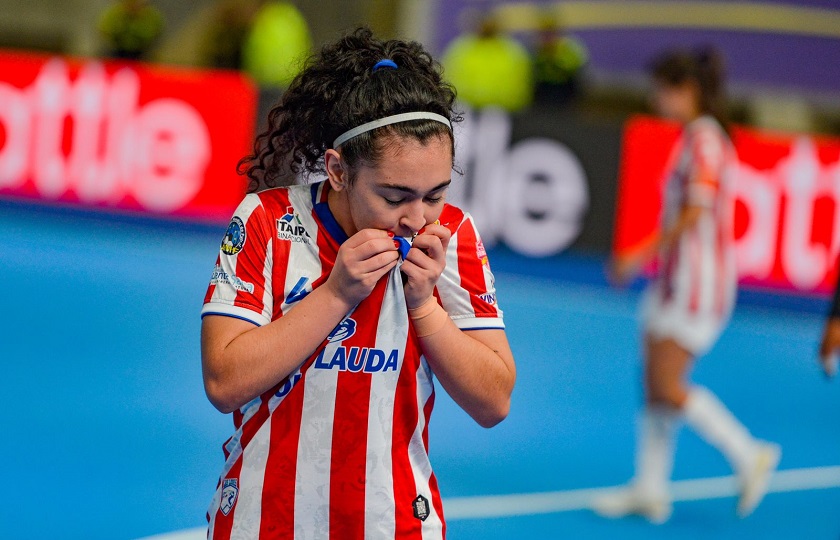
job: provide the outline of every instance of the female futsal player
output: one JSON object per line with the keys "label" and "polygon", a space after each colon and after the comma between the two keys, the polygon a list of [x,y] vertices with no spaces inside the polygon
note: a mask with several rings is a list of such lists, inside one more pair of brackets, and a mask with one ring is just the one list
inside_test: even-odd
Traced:
{"label": "female futsal player", "polygon": [[658,524],[667,520],[671,512],[668,484],[673,462],[673,446],[678,420],[682,420],[726,456],[739,477],[741,493],[736,512],[743,517],[752,512],[766,492],[767,483],[781,456],[777,446],[755,440],[710,390],[686,382],[693,360],[710,349],[728,320],[735,301],[736,286],[731,219],[732,209],[730,164],[735,152],[720,121],[723,85],[720,59],[712,52],[692,53],[674,52],[660,58],[651,66],[654,85],[653,104],[659,114],[684,124],[682,135],[672,154],[665,191],[661,238],[649,251],[614,262],[613,273],[617,282],[626,282],[653,257],[659,255],[659,273],[648,285],[643,306],[646,405],[641,412],[635,478],[627,490],[596,500],[595,511],[612,518],[637,513]]}
{"label": "female futsal player", "polygon": [[[453,111],[454,91],[441,78],[439,66],[418,43],[377,40],[364,28],[320,50],[269,114],[269,124],[245,164],[253,186],[235,213],[226,232],[202,312],[202,361],[206,393],[218,410],[234,413],[235,433],[224,445],[226,459],[208,515],[210,538],[444,538],[445,528],[441,498],[428,456],[428,424],[434,401],[433,374],[458,404],[482,426],[491,427],[506,417],[516,373],[484,248],[470,216],[444,202],[453,166],[454,143],[451,122],[460,119]],[[325,173],[323,182],[276,187],[289,173]]]}

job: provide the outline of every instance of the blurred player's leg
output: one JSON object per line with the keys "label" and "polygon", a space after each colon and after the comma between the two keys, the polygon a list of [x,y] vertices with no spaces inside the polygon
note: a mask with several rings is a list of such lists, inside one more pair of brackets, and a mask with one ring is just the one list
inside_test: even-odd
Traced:
{"label": "blurred player's leg", "polygon": [[640,414],[636,459],[636,476],[628,487],[615,493],[603,496],[595,501],[594,508],[601,515],[614,518],[629,515],[641,515],[653,523],[663,524],[671,515],[671,505],[668,485],[673,464],[674,440],[679,417],[671,410],[665,407],[653,405],[645,407]]}
{"label": "blurred player's leg", "polygon": [[648,405],[643,409],[640,420],[638,445],[636,459],[636,476],[634,483],[641,492],[647,494],[653,499],[668,500],[668,486],[673,466],[674,442],[678,420],[678,415],[668,408],[655,405]]}
{"label": "blurred player's leg", "polygon": [[750,514],[760,502],[767,490],[769,479],[776,467],[780,457],[780,448],[776,445],[762,442],[753,438],[748,431],[713,393],[702,387],[695,387],[690,392],[684,408],[686,422],[705,440],[720,450],[729,461],[738,476],[741,487],[741,495],[738,505],[738,513],[742,518]]}
{"label": "blurred player's leg", "polygon": [[657,339],[647,335],[646,342],[645,382],[647,403],[640,416],[636,458],[636,471],[634,479],[626,489],[599,499],[595,501],[594,510],[605,517],[620,517],[628,515],[640,515],[654,523],[664,523],[671,515],[671,504],[668,486],[673,465],[674,443],[681,408],[688,394],[684,381],[694,357],[672,339]]}

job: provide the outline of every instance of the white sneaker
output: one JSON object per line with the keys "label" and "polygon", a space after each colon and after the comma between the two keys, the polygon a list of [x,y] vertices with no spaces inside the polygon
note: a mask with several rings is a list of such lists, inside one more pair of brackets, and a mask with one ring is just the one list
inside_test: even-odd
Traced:
{"label": "white sneaker", "polygon": [[741,472],[740,476],[741,486],[741,493],[737,507],[737,513],[739,517],[744,518],[751,514],[760,503],[767,491],[770,478],[777,468],[781,455],[781,449],[778,445],[771,443],[760,443],[750,469]]}
{"label": "white sneaker", "polygon": [[641,492],[637,487],[631,486],[602,495],[593,501],[592,510],[603,517],[610,518],[619,518],[634,515],[642,516],[653,524],[663,524],[670,518],[672,511],[671,500],[666,496],[654,496]]}

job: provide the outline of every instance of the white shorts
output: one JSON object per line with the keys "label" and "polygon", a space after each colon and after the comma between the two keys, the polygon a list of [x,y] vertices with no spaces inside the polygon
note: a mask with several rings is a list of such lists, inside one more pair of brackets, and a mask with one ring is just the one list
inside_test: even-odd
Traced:
{"label": "white shorts", "polygon": [[731,313],[731,307],[723,313],[719,314],[709,311],[700,311],[690,312],[685,306],[678,303],[665,301],[654,282],[645,292],[642,303],[641,314],[643,328],[646,334],[657,340],[672,339],[696,357],[703,355],[712,347],[729,320]]}
{"label": "white shorts", "polygon": [[682,244],[680,256],[674,259],[675,264],[670,268],[665,268],[662,274],[651,282],[644,294],[641,309],[641,317],[644,331],[653,339],[661,340],[671,338],[696,357],[706,353],[714,344],[730,318],[735,301],[737,281],[733,265],[714,264],[713,257],[700,257],[688,251],[688,242]]}

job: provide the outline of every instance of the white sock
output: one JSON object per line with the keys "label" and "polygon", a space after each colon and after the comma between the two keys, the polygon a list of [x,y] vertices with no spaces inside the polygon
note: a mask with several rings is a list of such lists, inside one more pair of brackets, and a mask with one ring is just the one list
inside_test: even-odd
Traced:
{"label": "white sock", "polygon": [[713,393],[702,387],[694,387],[690,392],[683,410],[686,422],[703,438],[722,452],[737,473],[749,467],[754,455],[756,444],[755,440],[748,431]]}
{"label": "white sock", "polygon": [[640,413],[639,419],[637,444],[635,486],[641,493],[655,498],[667,497],[669,480],[672,472],[674,455],[674,441],[679,420],[676,412],[667,407],[647,405]]}

